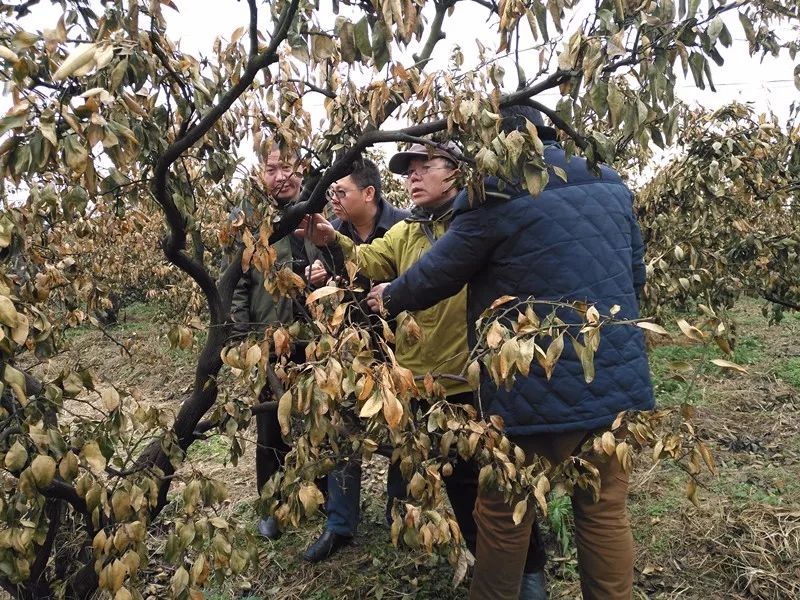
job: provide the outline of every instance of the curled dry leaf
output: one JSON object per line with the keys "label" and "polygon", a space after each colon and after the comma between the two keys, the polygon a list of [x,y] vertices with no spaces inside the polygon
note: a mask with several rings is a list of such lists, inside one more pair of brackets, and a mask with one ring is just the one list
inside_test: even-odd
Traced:
{"label": "curled dry leaf", "polygon": [[68,56],[54,74],[53,78],[58,81],[63,80],[89,65],[94,60],[97,49],[96,44],[91,43],[89,44],[81,44],[74,49]]}

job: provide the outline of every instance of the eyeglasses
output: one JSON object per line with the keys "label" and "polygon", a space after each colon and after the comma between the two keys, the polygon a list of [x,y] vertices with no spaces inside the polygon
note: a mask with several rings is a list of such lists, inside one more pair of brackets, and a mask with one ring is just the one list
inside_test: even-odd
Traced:
{"label": "eyeglasses", "polygon": [[409,169],[403,174],[407,178],[411,178],[415,173],[418,177],[422,177],[426,175],[432,170],[440,169],[449,170],[456,170],[450,166],[423,165],[414,169]]}
{"label": "eyeglasses", "polygon": [[[332,200],[341,200],[345,198],[353,189],[341,188],[336,189],[330,188],[326,191],[327,197]],[[365,188],[357,188],[356,189],[362,190]]]}

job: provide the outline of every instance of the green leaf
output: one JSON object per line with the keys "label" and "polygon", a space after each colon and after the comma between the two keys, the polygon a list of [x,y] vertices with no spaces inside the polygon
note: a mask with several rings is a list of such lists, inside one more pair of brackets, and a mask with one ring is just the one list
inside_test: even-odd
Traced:
{"label": "green leaf", "polygon": [[591,88],[590,95],[590,100],[593,108],[597,114],[597,116],[601,118],[605,116],[609,108],[607,100],[608,92],[608,84],[604,81],[599,81]]}
{"label": "green leaf", "polygon": [[13,129],[24,126],[27,122],[27,112],[12,116],[8,116],[0,119],[0,136],[1,136]]}
{"label": "green leaf", "polygon": [[354,26],[349,20],[343,23],[339,32],[339,39],[341,55],[343,61],[349,63],[355,62],[359,57],[359,51],[357,47],[355,39]]}
{"label": "green leaf", "polygon": [[533,11],[544,41],[548,43],[549,37],[547,27],[547,11],[545,5],[541,1],[537,0],[533,5]]}
{"label": "green leaf", "polygon": [[372,48],[370,40],[368,22],[366,16],[356,23],[354,28],[355,44],[362,56],[367,57],[372,57]]}
{"label": "green leaf", "polygon": [[526,163],[523,168],[523,173],[525,180],[525,185],[531,196],[538,196],[547,184],[548,175],[546,169],[542,169],[534,164],[532,163]]}
{"label": "green leaf", "polygon": [[742,25],[747,39],[750,44],[754,44],[756,38],[754,30],[752,23],[747,15],[743,12],[739,12],[738,15],[740,22]]}
{"label": "green leaf", "polygon": [[725,47],[730,47],[732,43],[732,37],[730,32],[726,25],[725,26],[724,21],[718,37],[721,44]]}
{"label": "green leaf", "polygon": [[73,170],[78,173],[82,173],[86,170],[88,159],[88,150],[81,142],[77,135],[72,134],[65,137],[62,141],[62,145],[65,163]]}
{"label": "green leaf", "polygon": [[390,59],[390,51],[387,43],[387,39],[382,25],[379,21],[372,31],[373,36],[372,41],[372,54],[375,64],[375,70],[381,70]]}
{"label": "green leaf", "polygon": [[704,66],[707,61],[703,55],[697,52],[693,52],[689,58],[689,63],[694,79],[696,85],[701,89],[705,89],[705,85],[703,79]]}
{"label": "green leaf", "polygon": [[617,86],[613,83],[609,83],[608,88],[607,102],[610,110],[611,120],[612,126],[617,126],[620,124],[622,116],[622,112],[624,105],[624,96]]}

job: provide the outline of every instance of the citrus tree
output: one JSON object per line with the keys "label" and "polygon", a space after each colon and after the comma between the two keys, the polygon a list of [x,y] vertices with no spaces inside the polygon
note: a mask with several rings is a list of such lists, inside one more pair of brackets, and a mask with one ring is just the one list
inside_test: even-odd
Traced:
{"label": "citrus tree", "polygon": [[[428,136],[457,140],[464,156],[461,181],[479,201],[484,174],[521,179],[535,196],[556,173],[547,171],[537,130],[501,134],[499,109],[527,102],[552,118],[568,151],[610,163],[627,148],[671,145],[681,124],[674,95],[681,71],[706,86],[734,38],[727,15],[736,13],[752,54],[796,53],[798,36],[780,39],[778,25],[796,34],[799,3],[762,0],[734,3],[535,0],[477,1],[487,17],[492,41],[477,42],[478,62],[468,66],[458,46],[444,62],[436,53],[465,0],[334,2],[331,7],[304,0],[247,1],[248,19],[197,56],[183,51],[170,37],[169,19],[187,18],[174,0],[55,1],[64,14],[53,23],[37,24],[39,0],[0,3],[0,72],[13,106],[0,121],[0,181],[4,191],[0,230],[0,331],[2,494],[0,498],[0,585],[19,598],[88,598],[98,590],[119,600],[141,596],[139,585],[149,559],[146,538],[170,500],[170,487],[180,484],[175,523],[165,534],[165,557],[175,565],[170,592],[176,597],[201,597],[204,585],[246,571],[256,549],[238,523],[214,512],[227,495],[225,484],[183,464],[187,449],[214,429],[231,438],[232,461],[244,451],[241,434],[255,413],[274,409],[295,445],[286,470],[268,483],[261,499],[283,522],[297,522],[321,503],[312,479],[348,451],[365,456],[382,449],[392,452],[408,478],[411,501],[397,514],[392,536],[409,545],[450,550],[459,533],[441,507],[441,479],[455,453],[481,461],[481,485],[502,485],[512,495],[541,502],[551,484],[593,486],[591,471],[537,462],[527,469],[497,422],[481,423],[468,408],[446,405],[434,375],[418,380],[393,359],[388,327],[378,339],[354,317],[346,284],[310,293],[303,323],[279,324],[254,339],[232,344],[229,315],[234,288],[244,269],[258,268],[276,293],[301,296],[306,283],[275,263],[270,244],[290,233],[305,214],[323,209],[326,190],[363,151],[380,142],[430,142]],[[62,332],[107,305],[112,285],[156,263],[170,270],[157,275],[202,302],[192,307],[208,333],[197,357],[194,380],[174,417],[76,367],[43,381],[25,366],[59,351]],[[524,318],[487,320],[476,356],[500,382],[528,369],[532,359],[554,369],[564,342],[582,348],[587,379],[602,327],[622,325],[584,305],[575,324]],[[714,463],[681,414],[624,415],[584,452],[617,455],[628,468],[638,450],[652,445],[654,455],[683,459],[691,475]],[[244,176],[243,139],[257,162],[277,145],[302,157],[307,182],[297,203],[280,212],[255,178]],[[274,400],[234,399],[218,383],[224,363],[258,391],[268,385]],[[303,100],[310,95],[323,97],[325,126],[315,131]],[[290,363],[288,349],[297,338],[310,342],[305,364]],[[411,396],[429,398],[422,414],[412,415]],[[559,102],[545,106],[537,97],[557,90]],[[254,209],[228,220],[229,210],[246,203]],[[191,333],[184,327],[172,336],[179,345]],[[108,243],[133,234],[140,244]],[[398,326],[413,336],[413,318]],[[462,571],[466,564],[457,551],[451,556]],[[406,126],[386,125],[391,116]]]}

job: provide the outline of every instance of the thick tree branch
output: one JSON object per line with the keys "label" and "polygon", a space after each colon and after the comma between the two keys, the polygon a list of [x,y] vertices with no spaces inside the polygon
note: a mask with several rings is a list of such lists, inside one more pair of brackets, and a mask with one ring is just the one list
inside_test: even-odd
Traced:
{"label": "thick tree branch", "polygon": [[588,145],[587,139],[579,133],[555,111],[533,99],[528,99],[526,103],[547,116],[557,128],[563,131],[573,139],[581,150],[585,150]]}
{"label": "thick tree branch", "polygon": [[[366,148],[381,142],[406,141],[411,137],[423,137],[447,129],[447,118],[425,123],[411,126],[400,130],[384,131],[373,129],[367,130],[356,140],[355,144],[336,160],[322,175],[307,183],[299,199],[286,210],[279,222],[275,224],[274,229],[269,241],[273,244],[287,235],[291,234],[306,214],[321,212],[327,201],[325,192],[332,183],[345,176],[349,167]],[[559,85],[566,80],[575,75],[574,71],[559,70],[540,82],[504,96],[500,99],[500,107],[516,105],[526,101],[534,96]]]}
{"label": "thick tree branch", "polygon": [[47,565],[56,536],[61,526],[62,501],[58,500],[50,500],[46,509],[47,518],[49,522],[47,534],[43,545],[38,548],[36,552],[36,558],[30,570],[29,582],[39,582],[44,583],[42,576]]}
{"label": "thick tree branch", "polygon": [[[230,264],[223,275],[218,288],[202,261],[192,258],[185,252],[187,232],[185,219],[173,200],[168,181],[171,167],[185,151],[202,139],[234,103],[250,86],[258,73],[278,59],[277,50],[284,40],[297,13],[300,0],[292,0],[278,20],[269,45],[262,53],[251,56],[241,77],[206,114],[166,149],[156,162],[152,185],[154,197],[164,212],[170,232],[163,242],[163,249],[167,258],[196,282],[206,297],[210,314],[209,335],[198,359],[192,393],[181,406],[173,430],[181,447],[185,450],[194,439],[194,429],[202,417],[214,403],[217,395],[216,376],[223,364],[218,353],[227,340],[230,326],[227,322],[234,288],[241,275],[241,256]],[[137,466],[156,466],[168,477],[174,470],[158,439],[146,449],[137,461]],[[166,497],[170,480],[166,477],[159,488],[159,502],[152,512],[154,516],[166,505]],[[248,0],[251,11],[250,25],[252,42],[254,0]]]}
{"label": "thick tree branch", "polygon": [[277,49],[285,38],[299,6],[299,0],[292,0],[277,24],[270,44],[264,52],[250,59],[240,80],[222,96],[221,100],[181,137],[169,146],[156,162],[153,180],[153,194],[164,211],[170,231],[169,236],[164,240],[163,249],[168,259],[185,272],[199,285],[208,301],[212,325],[222,324],[228,316],[221,312],[217,289],[212,279],[202,263],[191,258],[184,253],[186,246],[186,227],[185,220],[172,198],[168,185],[169,170],[172,165],[182,154],[203,137],[247,89],[261,70],[277,60]]}
{"label": "thick tree branch", "polygon": [[42,494],[47,497],[66,501],[78,512],[84,515],[88,515],[88,508],[85,501],[72,486],[59,479],[54,479],[49,485],[42,490]]}
{"label": "thick tree branch", "polygon": [[[286,37],[299,8],[299,0],[292,0],[278,20],[269,45],[262,53],[251,55],[241,77],[203,117],[167,148],[156,162],[152,183],[153,194],[164,212],[170,233],[163,242],[163,249],[167,258],[196,282],[206,297],[210,315],[209,335],[198,358],[193,389],[189,397],[183,402],[176,418],[173,431],[180,447],[184,450],[195,440],[194,429],[217,398],[216,376],[222,365],[219,353],[228,338],[230,327],[228,320],[234,287],[241,276],[241,251],[222,275],[218,287],[201,260],[189,256],[186,252],[187,231],[185,219],[173,200],[168,181],[171,167],[185,151],[203,138],[236,101],[250,86],[259,72],[277,60],[277,50]],[[167,503],[167,494],[174,469],[169,459],[162,450],[160,440],[155,440],[142,454],[137,461],[137,467],[157,467],[165,476],[160,485],[158,502],[151,512],[154,518]],[[254,0],[247,0],[251,11],[250,18],[251,50],[254,34]]]}
{"label": "thick tree branch", "polygon": [[766,300],[775,304],[788,308],[795,310],[800,310],[800,304],[793,303],[789,301],[776,297],[766,292],[762,292],[762,297]]}
{"label": "thick tree branch", "polygon": [[252,59],[256,57],[258,53],[258,15],[257,6],[255,0],[247,0],[250,17],[249,28],[250,47],[249,54],[250,58]]}
{"label": "thick tree branch", "polygon": [[[230,418],[227,414],[220,424],[209,419],[199,422],[194,431],[194,439],[196,440],[203,439],[205,433],[218,426],[223,425]],[[251,407],[250,409],[252,416],[254,416],[277,410],[278,404],[278,400],[272,400],[263,402],[262,402]]]}
{"label": "thick tree branch", "polygon": [[436,44],[447,37],[442,28],[447,11],[459,0],[447,0],[435,3],[436,11],[434,17],[428,29],[429,33],[425,43],[420,53],[413,56],[413,58],[420,70],[423,70],[427,63],[429,62]]}

